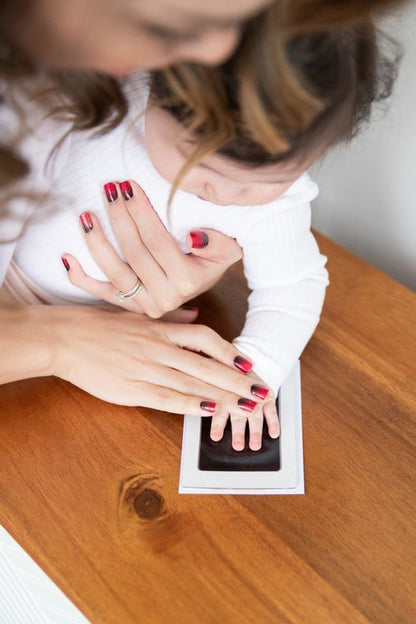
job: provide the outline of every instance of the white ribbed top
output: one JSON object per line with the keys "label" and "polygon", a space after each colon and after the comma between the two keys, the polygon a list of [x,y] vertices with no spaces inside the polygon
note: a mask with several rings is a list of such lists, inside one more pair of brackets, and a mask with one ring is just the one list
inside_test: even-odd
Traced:
{"label": "white ribbed top", "polygon": [[[3,259],[0,251],[0,271],[3,277],[11,254],[20,269],[40,288],[71,302],[95,303],[94,298],[71,285],[60,260],[62,253],[69,252],[76,256],[87,273],[98,279],[106,279],[90,256],[84,242],[78,216],[81,212],[92,211],[98,216],[110,241],[118,249],[107,216],[101,185],[113,180],[133,179],[142,186],[163,222],[185,251],[185,238],[190,229],[213,228],[235,238],[243,249],[245,274],[250,288],[249,308],[244,329],[235,342],[240,349],[253,359],[256,371],[275,391],[294,365],[318,323],[327,283],[326,258],[320,254],[315,240],[310,231],[310,201],[317,196],[317,188],[307,175],[302,175],[281,198],[263,206],[217,206],[180,190],[176,194],[167,219],[167,205],[170,186],[155,170],[145,151],[143,143],[143,112],[148,97],[145,78],[142,73],[130,79],[126,89],[130,104],[130,116],[111,133],[95,138],[92,133],[73,133],[65,139],[46,170],[44,166],[48,151],[36,144],[31,152],[26,146],[25,155],[32,161],[33,173],[42,170],[40,187],[49,189],[47,198],[35,204],[36,208],[15,245],[3,245]],[[47,121],[47,136],[62,137],[62,124],[56,123],[55,131]],[[36,128],[40,137],[44,134],[41,121]]]}

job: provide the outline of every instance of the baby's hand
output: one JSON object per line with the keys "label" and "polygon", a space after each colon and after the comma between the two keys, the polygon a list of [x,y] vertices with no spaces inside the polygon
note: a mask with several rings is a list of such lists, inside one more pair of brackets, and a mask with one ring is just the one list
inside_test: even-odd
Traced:
{"label": "baby's hand", "polygon": [[[275,403],[275,397],[271,396],[269,400],[262,404],[259,404],[252,414],[246,417],[239,415],[217,414],[212,417],[211,431],[210,436],[213,441],[221,441],[229,416],[231,420],[232,440],[232,448],[237,451],[243,451],[245,444],[245,433],[247,422],[249,427],[249,448],[254,451],[260,450],[262,443],[263,420],[265,417],[268,428],[268,432],[271,438],[277,438],[280,434],[280,430],[278,416]],[[252,377],[262,385],[266,385],[255,373],[251,373],[249,377]]]}

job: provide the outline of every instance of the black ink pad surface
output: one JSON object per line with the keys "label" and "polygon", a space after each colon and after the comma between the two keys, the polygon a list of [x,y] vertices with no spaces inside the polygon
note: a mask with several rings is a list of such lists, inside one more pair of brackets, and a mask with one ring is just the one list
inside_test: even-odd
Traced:
{"label": "black ink pad surface", "polygon": [[267,424],[264,420],[263,426],[262,445],[261,450],[253,451],[249,448],[249,431],[247,425],[245,435],[245,448],[241,451],[236,451],[232,448],[231,439],[231,425],[230,420],[228,420],[223,437],[220,441],[214,441],[210,439],[211,417],[202,417],[201,422],[200,447],[199,452],[198,469],[208,471],[276,471],[280,470],[281,465],[280,458],[280,438],[272,439],[267,432]]}

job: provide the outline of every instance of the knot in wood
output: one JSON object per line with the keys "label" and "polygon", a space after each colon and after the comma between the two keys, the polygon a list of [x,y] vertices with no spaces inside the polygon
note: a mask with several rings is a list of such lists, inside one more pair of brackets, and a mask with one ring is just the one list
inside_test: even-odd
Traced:
{"label": "knot in wood", "polygon": [[158,492],[150,488],[146,488],[139,494],[135,497],[133,505],[138,516],[143,519],[148,520],[157,518],[163,515],[164,499]]}

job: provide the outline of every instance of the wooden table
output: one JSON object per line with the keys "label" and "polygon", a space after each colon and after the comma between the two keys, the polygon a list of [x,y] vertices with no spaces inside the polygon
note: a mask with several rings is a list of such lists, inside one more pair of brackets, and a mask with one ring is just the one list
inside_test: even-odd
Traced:
{"label": "wooden table", "polygon": [[[1,387],[0,468],[1,522],[93,623],[125,624],[209,624],[362,623],[391,624],[416,622],[415,573],[415,533],[416,295],[326,239],[319,237],[322,250],[328,255],[331,281],[321,324],[302,357],[302,376],[306,496],[178,496],[178,486],[182,425],[182,418],[149,410],[108,405],[57,379],[36,379]],[[244,313],[245,291],[237,268],[210,294],[205,297],[202,318],[231,338],[239,329]]]}

